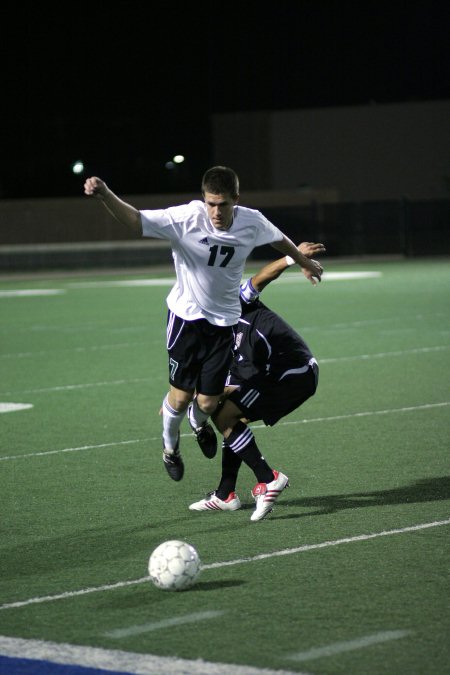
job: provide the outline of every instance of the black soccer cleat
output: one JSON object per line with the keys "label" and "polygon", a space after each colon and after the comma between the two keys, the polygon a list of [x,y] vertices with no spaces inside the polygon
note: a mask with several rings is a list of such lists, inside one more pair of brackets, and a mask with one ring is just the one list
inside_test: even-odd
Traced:
{"label": "black soccer cleat", "polygon": [[164,446],[164,439],[163,442],[163,459],[164,465],[171,479],[175,481],[179,481],[183,478],[184,472],[184,465],[179,449],[179,444],[180,436],[178,432],[178,437],[177,441],[176,446],[173,450],[166,450]]}
{"label": "black soccer cleat", "polygon": [[205,422],[199,427],[196,428],[191,421],[190,412],[192,407],[191,403],[188,409],[188,419],[198,444],[204,456],[210,459],[216,456],[217,450],[217,439],[213,428],[209,423]]}

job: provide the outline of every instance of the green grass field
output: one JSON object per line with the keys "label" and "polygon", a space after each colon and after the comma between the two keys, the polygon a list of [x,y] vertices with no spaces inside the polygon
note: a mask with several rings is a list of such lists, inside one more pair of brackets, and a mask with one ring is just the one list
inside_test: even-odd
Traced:
{"label": "green grass field", "polygon": [[[255,436],[269,463],[289,476],[291,487],[282,494],[271,516],[259,523],[251,523],[253,475],[244,465],[236,488],[245,508],[233,513],[190,513],[188,505],[216,487],[220,473],[220,451],[214,460],[205,460],[184,420],[181,449],[187,470],[181,483],[171,482],[162,464],[160,405],[168,386],[165,341],[166,299],[173,273],[56,275],[0,280],[1,346],[0,410],[1,482],[0,673],[18,673],[16,658],[29,659],[30,673],[52,672],[52,662],[130,673],[211,673],[251,675],[259,671],[324,675],[440,675],[450,672],[449,609],[450,439],[450,269],[448,260],[351,263],[328,262],[324,256],[325,277],[315,289],[293,269],[265,290],[262,298],[304,336],[321,365],[317,395],[271,429],[254,423]],[[204,567],[196,586],[182,593],[161,592],[146,579],[149,554],[162,541],[174,538],[186,540],[198,549]],[[7,412],[11,403],[31,406]]]}

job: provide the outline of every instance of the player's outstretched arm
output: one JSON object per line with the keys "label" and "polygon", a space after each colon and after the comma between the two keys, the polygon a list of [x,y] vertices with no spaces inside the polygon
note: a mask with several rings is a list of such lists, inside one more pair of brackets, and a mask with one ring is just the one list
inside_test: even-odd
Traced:
{"label": "player's outstretched arm", "polygon": [[95,197],[101,200],[106,208],[118,221],[136,231],[142,232],[142,227],[140,213],[136,208],[122,200],[110,190],[104,181],[97,177],[90,177],[85,182],[84,187],[84,191],[87,196]]}
{"label": "player's outstretched arm", "polygon": [[279,241],[272,242],[271,246],[285,255],[290,256],[301,268],[306,278],[314,285],[321,281],[323,270],[322,266],[318,261],[311,259],[304,255],[286,235],[283,235],[283,238]]}
{"label": "player's outstretched arm", "polygon": [[[295,263],[292,257],[288,256],[285,256],[266,265],[251,278],[251,283],[256,292],[260,292],[272,281],[279,277],[289,266]],[[303,242],[296,247],[302,255],[310,259],[314,256],[326,252],[325,246],[321,243],[307,242]]]}

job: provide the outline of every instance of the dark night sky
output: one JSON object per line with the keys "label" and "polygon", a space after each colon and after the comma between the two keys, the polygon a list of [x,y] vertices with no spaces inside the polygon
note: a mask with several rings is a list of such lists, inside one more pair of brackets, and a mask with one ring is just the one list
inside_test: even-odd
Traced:
{"label": "dark night sky", "polygon": [[[6,5],[0,29],[2,68],[0,198],[81,196],[83,177],[71,174],[71,162],[80,158],[85,162],[87,175],[98,174],[122,194],[198,189],[200,177],[211,161],[210,121],[212,113],[259,110],[276,110],[441,99],[450,99],[450,39],[447,15],[448,1],[364,2],[305,0],[280,0],[264,10],[258,1],[219,3],[165,3],[69,3],[54,5]],[[188,158],[176,185],[163,164],[179,151]]]}

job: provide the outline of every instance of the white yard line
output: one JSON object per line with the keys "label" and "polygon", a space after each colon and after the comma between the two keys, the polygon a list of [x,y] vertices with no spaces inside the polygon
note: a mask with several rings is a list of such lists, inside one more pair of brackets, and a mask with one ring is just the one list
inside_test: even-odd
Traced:
{"label": "white yard line", "polygon": [[[94,668],[102,670],[127,673],[135,675],[284,675],[309,675],[305,673],[280,670],[261,669],[253,667],[204,661],[200,659],[190,660],[173,657],[162,657],[149,654],[135,653],[118,650],[109,650],[93,647],[81,646],[36,640],[30,640],[0,636],[0,654],[12,658],[24,659],[23,658],[88,668]],[[51,672],[47,667],[45,672]]]}
{"label": "white yard line", "polygon": [[[175,276],[170,278],[148,279],[117,280],[103,281],[79,282],[71,282],[64,284],[65,288],[61,289],[16,289],[0,290],[0,298],[35,297],[61,294],[66,293],[66,289],[88,289],[103,288],[126,287],[136,288],[137,287],[161,287],[172,286],[175,282]],[[329,272],[325,271],[322,276],[322,280],[331,281],[380,278],[383,274],[378,271],[363,271]],[[298,275],[291,273],[280,278],[276,283],[303,283],[307,281],[305,277],[299,273]]]}
{"label": "white yard line", "polygon": [[[88,445],[66,448],[46,451],[29,453],[22,455],[17,455],[2,457],[0,457],[0,461],[19,459],[24,458],[37,457],[57,454],[71,452],[76,452],[85,450],[89,450],[120,446],[153,441],[158,439],[154,438],[152,439],[135,439],[92,445]],[[180,436],[191,436],[191,434],[183,434]],[[160,441],[160,436],[157,437]]]}
{"label": "white yard line", "polygon": [[[72,289],[81,288],[87,289],[101,287],[105,288],[112,287],[147,287],[170,286],[175,283],[175,277],[170,278],[148,279],[119,280],[103,281],[81,282],[70,282],[65,286]],[[325,271],[322,276],[323,280],[331,281],[363,279],[379,278],[383,275],[381,271],[355,271],[329,272]],[[298,274],[292,273],[286,274],[278,279],[276,283],[292,283],[307,282],[306,278],[299,272]]]}
{"label": "white yard line", "polygon": [[116,639],[152,632],[190,623],[195,623],[199,621],[215,619],[224,614],[224,610],[196,612],[186,615],[181,615],[163,620],[146,623],[113,630],[103,633],[104,636]]}
{"label": "white yard line", "polygon": [[401,350],[385,352],[381,352],[373,354],[366,354],[351,356],[343,356],[332,358],[326,358],[320,359],[319,365],[358,360],[366,360],[391,357],[403,356],[411,354],[437,352],[450,349],[450,345],[440,345],[440,346],[413,348],[405,350]]}
{"label": "white yard line", "polygon": [[411,634],[413,631],[403,630],[397,630],[393,631],[383,631],[378,633],[347,641],[340,642],[325,646],[311,649],[304,652],[294,653],[286,656],[286,659],[299,662],[306,661],[331,656],[342,653],[364,648],[373,645],[388,641],[400,639]]}
{"label": "white yard line", "polygon": [[[336,421],[360,417],[410,412],[439,408],[443,408],[450,405],[450,401],[398,408],[370,411],[365,411],[340,415],[288,421],[279,421],[278,426],[294,425],[321,422]],[[0,457],[0,462],[3,461],[21,459],[44,456],[55,454],[99,449],[103,448],[143,443],[160,442],[161,435],[154,437],[148,437],[140,439],[133,439],[97,444],[78,446],[52,450],[36,452],[19,455],[6,456]],[[253,429],[270,429],[263,424],[253,424],[249,426]],[[182,433],[180,438],[191,437],[192,433]]]}
{"label": "white yard line", "polygon": [[[450,524],[450,518],[445,520],[419,524],[400,528],[373,533],[364,534],[328,541],[291,548],[228,561],[223,561],[202,565],[202,573],[206,570],[215,569],[264,560],[277,557],[301,553],[327,548],[384,537],[408,533],[443,526]],[[60,600],[97,592],[104,592],[143,583],[151,583],[147,575],[138,579],[118,582],[114,584],[110,584],[73,591],[67,591],[60,594],[36,597],[0,605],[0,610],[19,608],[30,605]]]}
{"label": "white yard line", "polygon": [[42,356],[46,357],[50,355],[53,357],[60,354],[75,353],[84,353],[118,349],[127,349],[134,348],[138,346],[143,346],[148,347],[150,343],[147,339],[142,341],[119,343],[113,343],[102,345],[86,346],[49,350],[45,350],[22,352],[13,352],[1,354],[0,358],[4,359],[25,358],[34,358]]}
{"label": "white yard line", "polygon": [[0,392],[1,397],[13,395],[16,396],[19,394],[46,393],[68,391],[81,389],[108,386],[116,386],[126,384],[151,381],[152,378],[136,378],[134,379],[120,380],[93,382],[95,383],[86,383],[62,385],[52,387],[23,390],[4,392]]}
{"label": "white yard line", "polygon": [[[341,322],[326,325],[320,324],[303,324],[298,328],[302,332],[310,332],[314,331],[329,332],[336,329],[343,330],[356,329],[385,324],[390,328],[396,323],[400,323],[402,331],[406,320],[410,321],[414,320],[423,323],[435,319],[445,321],[449,318],[446,313],[437,311],[424,314],[387,316],[378,318]],[[101,322],[84,322],[80,324],[52,324],[48,325],[40,323],[35,325],[14,327],[15,331],[29,335],[33,333],[44,333],[44,332],[73,334],[76,330],[89,331],[98,330],[100,324],[110,325],[105,321]],[[109,332],[122,334],[133,333],[139,331],[148,332],[147,324],[134,324],[130,326],[112,329],[108,327]],[[11,334],[11,326],[0,325],[0,334]],[[38,355],[50,353],[54,354],[53,350],[44,351],[40,350],[34,353]],[[6,357],[20,356],[23,354],[11,352],[4,355]],[[108,344],[97,347],[100,348],[109,348]],[[443,334],[448,334],[443,324]],[[74,350],[84,349],[75,347]],[[111,342],[112,347],[116,346]]]}
{"label": "white yard line", "polygon": [[[374,411],[366,411],[349,414],[309,419],[286,421],[277,423],[283,425],[302,424],[314,422],[319,422],[334,421],[358,417],[363,417],[396,413],[413,412],[413,411],[444,407],[450,405],[449,401],[432,404],[425,404],[417,406],[413,406],[391,409],[386,409]],[[262,424],[260,425],[250,425],[254,428],[269,428]]]}
{"label": "white yard line", "polygon": [[4,402],[0,402],[0,413],[7,413],[20,411],[33,408],[33,404],[24,403]]}
{"label": "white yard line", "polygon": [[[140,382],[147,382],[153,379],[149,377],[147,378],[124,379],[89,383],[69,384],[50,387],[9,391],[0,391],[0,396],[4,397],[13,395],[16,397],[21,394],[44,393],[49,393],[57,391],[69,391],[79,389],[108,386],[114,386]],[[450,344],[416,348],[368,354],[335,357],[333,358],[323,358],[319,359],[319,366],[327,364],[359,360],[368,360],[382,358],[407,356],[411,354],[436,352],[445,351],[450,349]],[[33,356],[32,352],[15,354],[16,357],[29,356]],[[5,354],[3,357],[11,357],[12,355]],[[78,347],[72,351],[81,351]],[[89,348],[92,350],[101,348]],[[121,347],[124,345],[115,345]]]}
{"label": "white yard line", "polygon": [[0,298],[32,297],[58,295],[66,293],[66,291],[61,289],[19,289],[15,290],[0,290]]}

